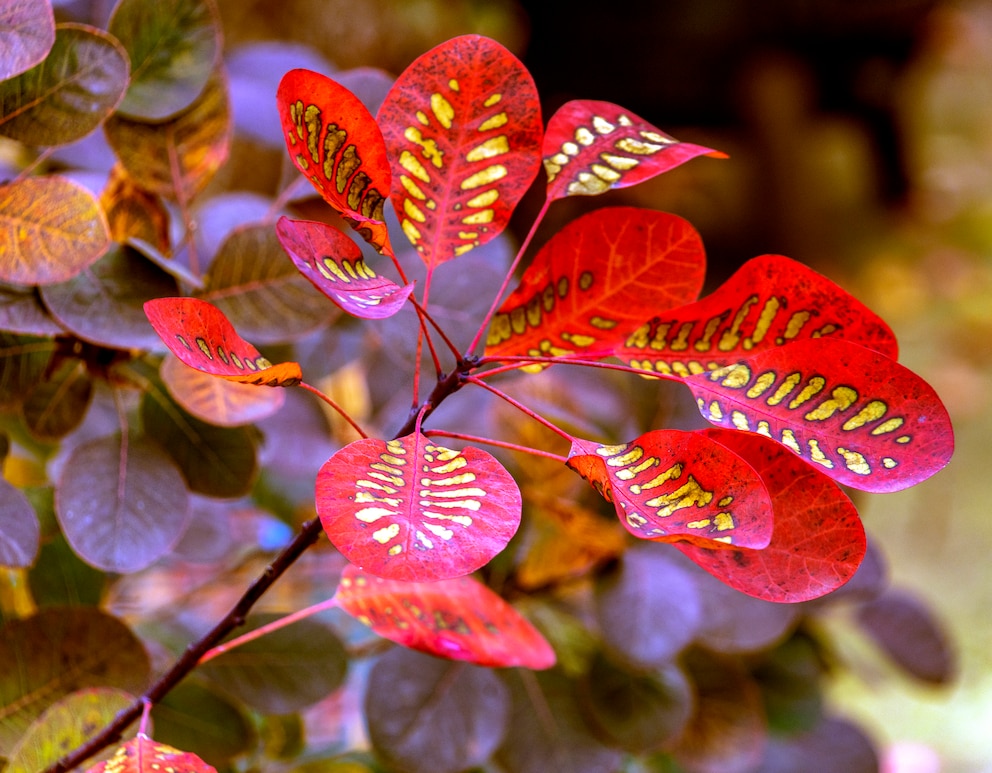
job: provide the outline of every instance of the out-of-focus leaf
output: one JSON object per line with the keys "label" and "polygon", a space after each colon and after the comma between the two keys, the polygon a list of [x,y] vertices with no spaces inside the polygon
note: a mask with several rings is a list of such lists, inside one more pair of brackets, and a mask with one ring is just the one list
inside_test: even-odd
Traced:
{"label": "out-of-focus leaf", "polygon": [[55,322],[42,304],[37,288],[0,284],[0,329],[9,333],[50,337],[64,334],[65,330]]}
{"label": "out-of-focus leaf", "polygon": [[221,34],[218,13],[213,0],[161,0],[151,3],[140,0],[119,0],[108,24],[108,31],[123,41],[134,73],[118,112],[132,118],[153,121],[163,120],[187,108],[202,92],[218,60]]}
{"label": "out-of-focus leaf", "polygon": [[750,773],[761,759],[766,745],[766,727],[760,693],[755,683],[734,660],[700,650],[694,651],[687,661],[688,672],[696,690],[696,702],[695,711],[686,729],[672,748],[676,761],[694,773]]}
{"label": "out-of-focus leaf", "polygon": [[375,577],[350,564],[345,567],[336,596],[339,607],[382,636],[410,648],[448,659],[463,660],[485,666],[501,667],[520,666],[536,669],[548,668],[556,662],[554,652],[540,633],[505,601],[471,576],[433,582],[405,582]]}
{"label": "out-of-focus leaf", "polygon": [[143,308],[145,302],[154,298],[175,295],[178,290],[175,279],[128,246],[116,245],[98,261],[67,281],[41,288],[42,300],[58,323],[82,339],[108,348],[129,349],[160,349],[159,338],[149,324]]}
{"label": "out-of-focus leaf", "polygon": [[[102,687],[79,690],[60,699],[47,708],[31,725],[11,753],[4,773],[36,773],[55,763],[67,751],[80,746],[96,732],[112,721],[118,712],[130,706],[135,700],[134,695],[119,689]],[[133,725],[126,733],[133,732],[137,728]]]}
{"label": "out-of-focus leaf", "polygon": [[44,440],[58,439],[75,429],[84,418],[92,397],[93,383],[82,360],[70,358],[64,361],[28,394],[22,406],[22,415],[29,430],[34,437]]}
{"label": "out-of-focus leaf", "polygon": [[759,476],[745,461],[725,447],[700,433],[675,430],[654,430],[624,445],[601,445],[574,437],[567,465],[588,481],[613,505],[622,524],[635,537],[657,541],[681,541],[716,548],[728,545],[762,548],[769,543],[772,532],[772,505],[767,491]]}
{"label": "out-of-focus leaf", "polygon": [[33,388],[41,381],[56,348],[55,342],[50,339],[13,335],[0,331],[0,406],[8,406],[22,402]]}
{"label": "out-of-focus leaf", "polygon": [[316,509],[328,537],[346,558],[373,574],[392,580],[429,581],[466,575],[484,565],[505,547],[520,525],[521,495],[513,478],[492,454],[471,446],[458,451],[440,446],[418,432],[388,442],[369,437],[350,443],[327,460],[318,473],[316,485]]}
{"label": "out-of-focus leaf", "polygon": [[825,668],[819,646],[813,642],[809,636],[797,633],[763,656],[752,674],[760,686],[770,729],[778,732],[795,733],[812,729],[823,718],[823,704],[822,687]]}
{"label": "out-of-focus leaf", "polygon": [[231,125],[225,78],[222,70],[216,69],[202,93],[189,108],[163,123],[151,124],[114,114],[104,125],[108,141],[123,166],[139,186],[153,193],[187,203],[206,185],[227,158],[230,144]]}
{"label": "out-of-focus leaf", "polygon": [[65,464],[56,494],[56,511],[62,531],[73,548],[87,563],[109,572],[130,573],[145,568],[169,552],[179,540],[187,525],[189,516],[189,500],[182,476],[166,452],[156,443],[140,438],[115,436],[92,441],[76,449]]}
{"label": "out-of-focus leaf", "polygon": [[632,672],[618,667],[600,654],[593,662],[590,669],[581,681],[579,692],[583,712],[595,729],[611,743],[629,752],[637,754],[656,750],[674,741],[686,726],[692,713],[694,701],[693,689],[684,672],[673,662],[660,669],[643,672]]}
{"label": "out-of-focus leaf", "polygon": [[83,187],[61,176],[25,178],[11,184],[0,186],[0,280],[16,284],[45,285],[66,281],[100,258],[111,245],[106,219],[96,198]]}
{"label": "out-of-focus leaf", "polygon": [[137,186],[120,164],[113,166],[107,186],[101,194],[100,203],[106,213],[112,239],[120,244],[133,240],[146,242],[161,252],[170,250],[169,227],[169,216],[161,198]]}
{"label": "out-of-focus leaf", "polygon": [[40,526],[33,507],[21,491],[4,480],[0,478],[0,567],[20,568],[32,566],[38,554],[40,539]]}
{"label": "out-of-focus leaf", "polygon": [[243,335],[262,344],[292,341],[312,332],[330,320],[330,308],[325,300],[300,274],[286,257],[271,223],[256,223],[235,228],[223,242],[210,267],[206,290],[197,296],[216,305]]}
{"label": "out-of-focus leaf", "polygon": [[437,266],[493,239],[505,228],[516,205],[536,176],[540,163],[540,144],[543,131],[538,93],[530,73],[512,53],[492,39],[473,34],[452,38],[419,57],[397,78],[377,114],[392,166],[391,200],[405,235],[429,267]]}
{"label": "out-of-focus leaf", "polygon": [[[223,688],[226,692],[257,710],[269,714],[289,714],[311,705],[327,697],[342,684],[347,668],[347,654],[341,641],[330,628],[312,619],[304,619],[239,646],[214,658],[200,667],[204,676]],[[274,613],[250,617],[247,628],[238,628],[237,636],[278,619]]]}
{"label": "out-of-focus leaf", "polygon": [[827,278],[792,259],[778,255],[764,255],[749,260],[712,294],[694,303],[648,319],[614,351],[617,356],[632,366],[647,371],[684,376],[735,363],[742,358],[797,340],[830,336],[852,341],[895,360],[898,353],[896,338],[886,323],[862,303]]}
{"label": "out-of-focus leaf", "polygon": [[408,650],[396,649],[380,657],[372,668],[366,693],[365,710],[371,742],[376,751],[392,764],[409,773],[455,773],[485,763],[503,739],[507,724],[510,701],[508,689],[493,671],[468,664],[441,660]]}
{"label": "out-of-focus leaf", "polygon": [[694,637],[701,622],[703,607],[694,574],[665,547],[653,545],[636,545],[623,555],[618,572],[609,575],[596,585],[595,612],[606,646],[630,663],[641,668],[660,667],[671,661]]}
{"label": "out-of-focus leaf", "polygon": [[146,302],[143,307],[148,320],[160,338],[174,355],[191,368],[235,382],[271,386],[295,386],[303,379],[298,362],[289,362],[273,365],[259,353],[257,349],[239,336],[230,322],[219,309],[206,301],[194,298],[160,298]]}
{"label": "out-of-focus leaf", "polygon": [[684,377],[704,417],[712,423],[732,429],[754,432],[773,438],[840,483],[865,491],[887,492],[905,489],[933,475],[949,463],[955,442],[949,416],[934,389],[920,377],[897,362],[857,344],[833,337],[800,340],[761,352],[735,364]]}
{"label": "out-of-focus leaf", "polygon": [[252,748],[255,742],[255,731],[249,720],[238,706],[220,693],[205,686],[199,682],[187,679],[173,689],[153,707],[151,714],[154,724],[156,741],[209,760],[223,769],[231,759]]}
{"label": "out-of-focus leaf", "polygon": [[212,498],[193,496],[192,501],[192,514],[189,526],[173,552],[173,556],[181,560],[198,564],[217,564],[230,556],[234,550],[235,537],[232,531],[232,518],[236,518],[238,514],[232,512],[232,504]]}
{"label": "out-of-focus leaf", "polygon": [[0,671],[0,754],[7,757],[34,720],[50,705],[61,697],[86,687],[116,687],[133,694],[140,694],[146,685],[150,670],[148,657],[141,643],[122,622],[94,607],[46,608],[27,619],[11,621],[0,627],[0,661],[6,665]]}
{"label": "out-of-focus leaf", "polygon": [[854,576],[867,548],[865,533],[855,506],[836,484],[778,444],[757,435],[713,428],[706,433],[745,459],[760,474],[772,499],[774,525],[771,542],[761,550],[746,549],[713,550],[688,544],[675,545],[689,558],[723,582],[744,593],[774,602],[798,602],[820,597],[840,587]]}
{"label": "out-of-focus leaf", "polygon": [[232,498],[245,495],[251,490],[258,472],[257,447],[257,434],[251,426],[229,427],[218,427],[199,420],[184,411],[165,394],[156,391],[146,395],[142,404],[142,419],[146,435],[154,438],[168,453],[182,472],[190,491],[220,498]]}
{"label": "out-of-focus leaf", "polygon": [[799,770],[805,773],[877,773],[881,770],[879,757],[872,742],[861,729],[846,719],[827,718],[810,731],[795,735],[782,737],[772,736],[763,762],[755,769],[755,773],[794,773]]}
{"label": "out-of-focus leaf", "polygon": [[542,148],[543,164],[548,177],[547,198],[551,200],[574,195],[598,195],[611,189],[630,186],[667,171],[697,156],[708,155],[717,158],[727,158],[724,153],[700,146],[679,142],[629,111],[611,103],[591,100],[574,100],[563,105],[554,113],[549,121]]}
{"label": "out-of-focus leaf", "polygon": [[699,234],[686,220],[667,213],[632,207],[614,207],[595,210],[569,223],[543,246],[525,273],[518,288],[506,299],[493,319],[487,337],[486,356],[497,357],[505,355],[558,356],[586,352],[592,357],[605,357],[630,336],[645,320],[656,313],[692,302],[702,289],[706,257]]}
{"label": "out-of-focus leaf", "polygon": [[9,80],[41,62],[52,48],[55,38],[55,24],[53,10],[49,0],[9,0],[3,10],[3,16],[0,20],[0,47],[5,53],[0,62],[0,81]]}
{"label": "out-of-focus leaf", "polygon": [[377,114],[382,104],[385,100],[396,79],[394,75],[375,67],[359,67],[335,73],[335,80],[357,96],[373,115]]}
{"label": "out-of-focus leaf", "polygon": [[216,773],[216,769],[206,763],[194,754],[182,751],[141,735],[119,746],[111,758],[88,769],[85,773],[159,773],[164,770],[170,773]]}
{"label": "out-of-focus leaf", "polygon": [[381,319],[392,315],[401,309],[413,289],[412,283],[402,287],[389,280],[376,274],[365,262],[360,247],[340,231],[326,224],[314,221],[291,220],[283,216],[277,223],[276,232],[280,243],[300,273],[328,298],[351,315],[367,319]]}
{"label": "out-of-focus leaf", "polygon": [[516,773],[547,773],[551,771],[568,771],[572,773],[614,773],[621,768],[623,754],[618,748],[606,745],[597,739],[583,718],[574,683],[557,670],[537,673],[508,673],[507,678],[511,691],[512,705],[510,720],[505,739],[496,753],[496,759],[501,768]]}
{"label": "out-of-focus leaf", "polygon": [[169,355],[163,361],[160,370],[160,376],[173,399],[194,417],[211,424],[223,427],[231,427],[250,424],[277,413],[284,403],[286,393],[282,390],[260,390],[251,385],[222,379],[187,366],[174,356]]}
{"label": "out-of-focus leaf", "polygon": [[860,606],[857,612],[857,620],[861,627],[896,664],[912,676],[926,683],[938,685],[950,682],[956,671],[955,654],[948,636],[930,609],[917,597],[906,591],[888,589],[878,597]]}
{"label": "out-of-focus leaf", "polygon": [[126,52],[115,37],[93,27],[75,24],[60,24],[56,29],[55,42],[47,57],[39,64],[11,80],[0,83],[0,134],[30,145],[41,146],[65,145],[86,136],[100,125],[114,110],[124,95],[129,76],[129,63]]}
{"label": "out-of-focus leaf", "polygon": [[374,118],[357,97],[346,88],[320,73],[295,68],[284,75],[277,91],[277,105],[289,154],[294,164],[312,183],[320,195],[356,229],[363,238],[384,254],[393,254],[382,212],[390,190],[390,169],[382,134]]}
{"label": "out-of-focus leaf", "polygon": [[[60,533],[58,536],[43,544],[38,557],[28,576],[28,582],[32,597],[40,607],[63,606],[97,607],[103,599],[108,583],[107,575],[82,561]],[[50,516],[54,521],[54,507]]]}

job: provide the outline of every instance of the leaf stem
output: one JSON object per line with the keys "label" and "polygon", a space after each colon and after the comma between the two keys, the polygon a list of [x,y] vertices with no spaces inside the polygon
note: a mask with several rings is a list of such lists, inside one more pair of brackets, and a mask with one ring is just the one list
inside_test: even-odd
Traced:
{"label": "leaf stem", "polygon": [[442,430],[433,429],[425,431],[425,435],[432,437],[444,437],[493,446],[550,459],[564,464],[567,462],[567,458],[557,454],[539,449],[485,437]]}
{"label": "leaf stem", "polygon": [[367,438],[369,436],[354,419],[337,403],[322,391],[305,382],[301,381],[298,386],[310,392],[326,403],[336,412],[363,438]]}
{"label": "leaf stem", "polygon": [[466,383],[473,383],[489,391],[506,402],[571,443],[574,440],[572,436],[501,390],[487,383],[479,377],[470,375],[465,377]]}

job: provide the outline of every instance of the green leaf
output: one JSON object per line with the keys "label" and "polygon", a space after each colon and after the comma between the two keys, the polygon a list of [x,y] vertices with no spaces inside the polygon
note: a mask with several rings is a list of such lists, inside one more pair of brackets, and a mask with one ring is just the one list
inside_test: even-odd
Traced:
{"label": "green leaf", "polygon": [[47,177],[25,178],[0,188],[0,280],[23,285],[45,285],[66,281],[100,258],[110,246],[110,237],[106,219],[96,198],[80,185],[62,177]]}
{"label": "green leaf", "polygon": [[27,567],[32,565],[38,554],[40,534],[39,522],[33,507],[21,491],[0,477],[0,567]]}
{"label": "green leaf", "polygon": [[509,691],[494,671],[467,664],[441,660],[409,650],[395,649],[382,656],[372,668],[366,693],[365,711],[372,743],[376,751],[393,765],[410,773],[455,773],[485,763],[504,738],[510,705]]}
{"label": "green leaf", "polygon": [[186,680],[168,693],[152,710],[151,714],[155,728],[155,740],[199,756],[221,769],[234,757],[252,748],[255,742],[255,731],[241,708],[218,692],[196,681]]}
{"label": "green leaf", "polygon": [[0,406],[9,406],[21,402],[42,379],[57,345],[53,340],[26,336],[18,336],[0,332]]}
{"label": "green leaf", "polygon": [[54,16],[50,0],[7,0],[0,20],[0,48],[6,52],[0,60],[0,81],[9,79],[36,65],[43,60],[53,46],[55,38],[55,27]]}
{"label": "green leaf", "polygon": [[0,661],[4,666],[0,671],[0,755],[8,756],[31,724],[45,708],[63,696],[86,687],[109,686],[138,694],[144,689],[150,668],[148,657],[141,643],[121,621],[94,608],[47,608],[26,619],[9,622],[0,628]]}
{"label": "green leaf", "polygon": [[[92,688],[77,691],[57,701],[42,713],[31,725],[10,755],[5,773],[35,773],[55,763],[66,751],[77,747],[86,741],[96,732],[111,722],[118,712],[130,706],[135,700],[134,696],[123,690],[112,688]],[[133,733],[137,727],[133,726],[124,734]]]}
{"label": "green leaf", "polygon": [[[342,684],[347,670],[347,654],[340,640],[330,628],[313,619],[304,619],[239,646],[211,660],[201,667],[202,674],[231,695],[263,713],[274,714],[287,714],[298,711],[327,697]],[[250,617],[247,629],[238,629],[237,636],[278,619],[278,614],[264,614]]]}
{"label": "green leaf", "polygon": [[261,344],[279,343],[295,340],[325,325],[331,320],[334,310],[327,301],[296,268],[283,251],[272,223],[254,223],[235,228],[223,242],[209,269],[207,290],[197,295],[220,308],[243,337]]}
{"label": "green leaf", "polygon": [[98,606],[107,589],[108,578],[105,573],[92,567],[81,560],[61,534],[42,546],[39,556],[28,576],[28,583],[32,597],[39,606]]}
{"label": "green leaf", "polygon": [[151,121],[163,120],[187,108],[202,92],[219,58],[221,43],[221,33],[217,8],[212,0],[121,0],[115,8],[108,25],[108,30],[122,41],[132,64],[133,74],[126,96],[120,106],[119,112],[129,117]]}
{"label": "green leaf", "polygon": [[128,83],[129,65],[127,55],[116,38],[98,29],[79,24],[65,24],[57,26],[54,46],[44,61],[21,75],[0,85],[0,134],[32,146],[55,146],[68,144],[88,135],[111,115],[123,96]]}
{"label": "green leaf", "polygon": [[65,463],[56,496],[56,513],[63,532],[77,554],[87,563],[109,572],[126,573],[139,571],[170,552],[185,531],[189,517],[189,498],[181,475],[170,457],[157,443],[147,439],[117,435],[92,441],[77,448]]}
{"label": "green leaf", "polygon": [[146,434],[154,438],[165,448],[181,470],[191,491],[215,497],[230,498],[242,496],[250,492],[258,469],[256,449],[257,433],[250,427],[224,428],[214,426],[193,417],[183,410],[162,391],[146,395],[142,405],[142,416]]}

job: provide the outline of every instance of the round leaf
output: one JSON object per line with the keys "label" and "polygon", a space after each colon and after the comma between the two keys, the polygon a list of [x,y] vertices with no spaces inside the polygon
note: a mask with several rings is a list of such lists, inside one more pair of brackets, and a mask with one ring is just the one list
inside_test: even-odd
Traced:
{"label": "round leaf", "polygon": [[27,499],[20,491],[5,480],[0,477],[0,567],[19,568],[29,567],[33,564],[38,554],[40,541],[40,526],[35,510]]}
{"label": "round leaf", "polygon": [[463,577],[435,582],[404,582],[374,577],[350,565],[345,568],[336,596],[340,608],[371,628],[380,635],[407,647],[450,659],[463,660],[481,665],[498,667],[521,666],[536,669],[548,668],[555,663],[555,654],[541,634],[505,601],[473,578]]}
{"label": "round leaf", "polygon": [[485,763],[503,739],[510,706],[509,691],[493,671],[466,664],[440,660],[407,650],[397,649],[383,655],[372,668],[366,694],[365,710],[371,742],[378,753],[402,770],[412,773],[455,773]]}
{"label": "round leaf", "polygon": [[112,758],[87,769],[86,773],[159,773],[164,770],[170,773],[216,773],[216,769],[206,763],[195,754],[184,752],[141,735],[118,747]]}
{"label": "round leaf", "polygon": [[56,513],[63,532],[74,550],[88,563],[106,571],[124,573],[139,571],[169,553],[182,536],[189,519],[189,502],[184,480],[173,461],[158,444],[148,440],[130,437],[123,444],[121,435],[92,441],[76,449],[66,462],[56,494]]}
{"label": "round leaf", "polygon": [[456,451],[437,445],[419,432],[389,442],[371,438],[355,441],[333,455],[319,470],[316,485],[316,508],[328,537],[349,560],[373,574],[389,579],[429,581],[465,575],[484,565],[505,547],[519,526],[522,496],[513,478],[490,453],[471,447]]}
{"label": "round leaf", "polygon": [[6,665],[0,671],[0,754],[7,757],[31,724],[45,708],[63,696],[86,687],[115,687],[139,695],[145,687],[150,669],[149,659],[141,643],[121,621],[93,607],[46,608],[31,617],[6,623],[0,630],[0,662]]}
{"label": "round leaf", "polygon": [[0,48],[6,52],[0,63],[0,81],[9,79],[40,63],[52,48],[55,38],[55,26],[53,10],[49,0],[8,0],[3,11],[4,16],[0,28]]}
{"label": "round leaf", "polygon": [[[342,643],[330,628],[312,619],[304,619],[248,642],[218,656],[200,667],[203,674],[231,695],[263,713],[274,714],[289,714],[311,705],[327,697],[343,683],[347,667],[347,654]],[[247,629],[238,629],[239,635],[276,620],[278,615],[256,615],[249,619]]]}
{"label": "round leaf", "polygon": [[202,92],[218,59],[220,51],[220,26],[216,7],[211,0],[161,0],[151,3],[140,0],[121,0],[115,8],[107,29],[124,43],[134,74],[119,112],[131,117],[151,121],[162,120],[188,107]]}
{"label": "round leaf", "polygon": [[65,24],[57,26],[54,45],[44,61],[21,75],[0,85],[0,134],[30,145],[41,146],[65,145],[88,135],[113,112],[123,96],[128,83],[129,63],[126,52],[116,38],[96,28],[75,24]]}
{"label": "round leaf", "polygon": [[95,197],[81,186],[62,177],[26,178],[0,187],[0,280],[23,285],[46,285],[68,280],[101,257],[110,246],[110,238],[105,216]]}

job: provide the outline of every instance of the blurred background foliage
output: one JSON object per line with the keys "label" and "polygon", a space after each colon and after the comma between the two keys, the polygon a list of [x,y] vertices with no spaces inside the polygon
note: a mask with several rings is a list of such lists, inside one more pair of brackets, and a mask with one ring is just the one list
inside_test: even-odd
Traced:
{"label": "blurred background foliage", "polygon": [[[219,0],[236,127],[229,158],[201,196],[234,190],[244,194],[242,220],[261,217],[285,173],[285,150],[265,132],[278,131],[274,107],[238,100],[239,81],[277,82],[283,72],[266,65],[265,43],[279,41],[300,45],[300,65],[328,71],[369,65],[397,74],[421,53],[452,36],[474,32],[494,37],[519,55],[534,75],[547,116],[568,98],[605,99],[622,105],[680,139],[725,150],[730,161],[687,165],[645,184],[594,200],[575,198],[557,204],[543,225],[538,243],[585,209],[620,203],[670,210],[688,218],[701,232],[710,260],[709,286],[714,287],[749,257],[766,252],[784,253],[824,271],[878,311],[900,336],[902,361],[937,387],[955,422],[958,450],[948,470],[909,491],[858,500],[868,531],[883,550],[893,584],[924,600],[945,625],[959,655],[954,682],[936,688],[907,678],[869,642],[849,606],[835,605],[818,611],[816,619],[836,649],[828,658],[837,665],[826,696],[838,714],[858,719],[882,751],[885,771],[992,772],[992,573],[988,462],[992,412],[992,1],[939,0],[635,0],[613,5],[591,0]],[[190,631],[223,614],[265,561],[250,553],[236,558],[223,586],[205,588],[214,574],[209,562],[246,536],[213,533],[195,524],[177,551],[195,563],[133,575],[115,586],[108,605],[123,616],[140,608],[155,639],[182,645]],[[265,609],[286,611],[327,595],[341,567],[323,554],[309,555],[265,600]],[[334,355],[336,370],[321,386],[361,416],[393,386],[387,375],[357,371],[346,341]],[[354,693],[346,690],[303,715],[308,728],[325,727],[328,737],[309,740],[348,743],[360,737]],[[302,731],[294,719],[267,723],[262,743],[275,756],[293,754]],[[264,426],[275,448],[262,462],[287,476],[279,449],[308,443],[318,464],[329,452],[319,438],[280,438],[277,424]],[[57,2],[57,18],[105,26],[112,1]],[[242,518],[238,528],[257,531],[245,543],[277,545],[286,536],[268,521]],[[159,720],[203,702],[194,682],[171,696]],[[255,496],[274,510],[285,509],[286,483],[267,492],[264,472]],[[513,222],[521,236],[540,204],[540,194],[525,199]],[[603,394],[603,407],[585,417],[591,425],[609,426],[617,397]],[[284,411],[305,416],[312,406],[289,400]],[[196,613],[180,608],[186,595],[197,597]],[[301,500],[309,483],[302,471]],[[666,421],[678,425],[677,408]]]}

